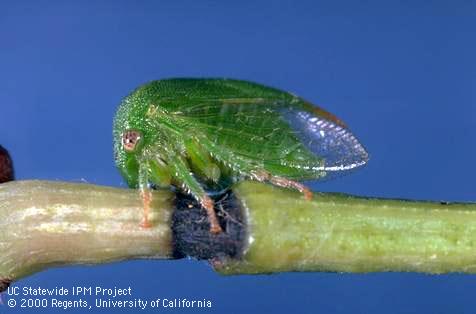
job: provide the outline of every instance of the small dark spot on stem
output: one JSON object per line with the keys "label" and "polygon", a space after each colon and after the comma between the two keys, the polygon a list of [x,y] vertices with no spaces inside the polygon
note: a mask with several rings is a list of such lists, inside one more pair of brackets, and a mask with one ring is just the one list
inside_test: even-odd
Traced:
{"label": "small dark spot on stem", "polygon": [[0,145],[0,183],[2,183],[14,180],[14,178],[13,163],[9,154],[7,150]]}

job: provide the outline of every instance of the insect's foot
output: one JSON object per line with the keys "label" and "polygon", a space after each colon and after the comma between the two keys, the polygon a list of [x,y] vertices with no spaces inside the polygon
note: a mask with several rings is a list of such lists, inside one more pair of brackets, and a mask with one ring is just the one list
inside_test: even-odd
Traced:
{"label": "insect's foot", "polygon": [[211,225],[210,228],[210,232],[213,234],[219,234],[223,232],[222,228],[218,225]]}
{"label": "insect's foot", "polygon": [[304,194],[304,198],[309,201],[312,200],[313,196],[313,192],[306,187],[305,187],[302,192]]}
{"label": "insect's foot", "polygon": [[144,220],[140,223],[140,227],[147,229],[152,227],[152,224],[146,219],[142,219]]}
{"label": "insect's foot", "polygon": [[202,200],[201,204],[205,209],[206,210],[210,225],[210,232],[213,234],[218,234],[222,232],[223,231],[220,225],[219,224],[216,214],[214,210],[214,203],[212,199],[207,196]]}

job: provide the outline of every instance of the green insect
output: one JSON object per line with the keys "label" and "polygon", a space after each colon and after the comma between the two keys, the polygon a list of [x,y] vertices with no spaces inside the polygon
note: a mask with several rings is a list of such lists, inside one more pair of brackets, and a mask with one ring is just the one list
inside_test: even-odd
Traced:
{"label": "green insect", "polygon": [[116,114],[113,133],[116,164],[129,186],[140,189],[144,204],[144,226],[149,226],[148,216],[151,197],[150,188],[173,186],[195,197],[208,213],[211,233],[221,232],[210,193],[224,189],[237,180],[246,179],[268,182],[277,186],[293,188],[303,193],[308,200],[312,197],[311,191],[298,181],[325,178],[364,165],[368,159],[367,152],[342,121],[331,114],[290,93],[251,82],[228,79],[169,79],[150,82],[138,88],[123,100]]}

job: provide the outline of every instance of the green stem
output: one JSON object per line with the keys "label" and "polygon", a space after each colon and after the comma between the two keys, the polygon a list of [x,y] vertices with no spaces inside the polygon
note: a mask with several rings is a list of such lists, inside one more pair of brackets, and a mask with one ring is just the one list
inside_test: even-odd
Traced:
{"label": "green stem", "polygon": [[134,190],[103,187],[86,184],[77,184],[58,182],[36,181],[14,181],[0,185],[0,278],[5,281],[17,279],[51,266],[82,263],[101,263],[124,259],[141,258],[170,258],[172,253],[170,222],[173,194],[165,191],[154,192],[152,205],[156,210],[149,216],[154,227],[145,229],[138,226],[142,218],[143,206],[138,192]]}
{"label": "green stem", "polygon": [[247,182],[237,185],[234,190],[245,210],[248,229],[248,245],[242,260],[231,260],[215,263],[215,268],[223,274],[264,273],[291,271],[326,271],[349,272],[399,271],[410,271],[430,273],[460,272],[469,273],[476,273],[476,204],[425,202],[354,197],[342,194],[316,193],[312,201],[306,201],[299,193],[253,182]]}

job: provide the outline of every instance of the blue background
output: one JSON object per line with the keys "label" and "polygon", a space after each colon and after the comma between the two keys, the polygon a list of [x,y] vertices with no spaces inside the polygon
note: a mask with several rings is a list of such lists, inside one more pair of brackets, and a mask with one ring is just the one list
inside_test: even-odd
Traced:
{"label": "blue background", "polygon": [[[0,141],[13,155],[18,179],[37,178],[86,182],[115,186],[124,186],[113,164],[111,127],[113,115],[120,100],[135,87],[149,80],[169,77],[196,76],[230,77],[251,80],[291,91],[329,110],[346,121],[371,153],[371,159],[367,167],[349,176],[315,185],[314,189],[372,196],[463,201],[475,200],[476,82],[475,1],[326,2],[227,1],[96,1],[37,1],[17,3],[0,3]],[[48,287],[81,285],[132,286],[135,297],[152,299],[158,297],[198,299],[210,298],[214,308],[201,312],[231,313],[268,311],[272,313],[383,313],[462,313],[475,311],[476,277],[467,275],[434,276],[406,273],[360,274],[294,273],[265,276],[220,277],[203,262],[182,260],[178,261],[134,261],[90,267],[69,267],[48,270],[22,280],[17,284]]]}

